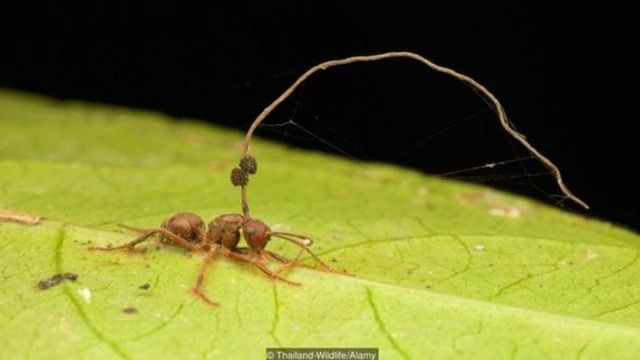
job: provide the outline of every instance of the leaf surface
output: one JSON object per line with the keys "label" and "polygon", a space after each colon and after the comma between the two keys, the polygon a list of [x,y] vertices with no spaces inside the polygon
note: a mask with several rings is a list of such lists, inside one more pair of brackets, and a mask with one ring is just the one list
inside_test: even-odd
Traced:
{"label": "leaf surface", "polygon": [[[258,140],[252,145],[260,166],[249,187],[252,214],[279,230],[308,234],[317,240],[313,249],[331,266],[346,270],[354,276],[338,275],[301,267],[286,275],[304,284],[300,288],[275,282],[249,266],[220,258],[215,261],[205,290],[223,306],[213,310],[190,295],[203,257],[150,241],[144,254],[88,252],[87,245],[121,244],[136,237],[118,227],[118,223],[151,229],[175,212],[192,211],[209,220],[222,213],[239,212],[239,191],[229,183],[229,170],[238,163],[242,134],[192,121],[176,121],[158,113],[73,102],[62,102],[9,91],[0,91],[0,208],[45,216],[45,221],[34,227],[0,222],[0,358],[152,359],[157,358],[264,358],[265,347],[378,347],[382,359],[521,358],[636,358],[640,351],[640,237],[628,231],[489,188],[432,177],[388,165],[350,161]],[[36,287],[37,282],[61,272],[76,272],[79,278],[43,291]],[[291,256],[297,250],[273,239],[269,249]],[[126,308],[136,308],[136,313],[122,312]],[[148,282],[149,290],[138,288]]]}

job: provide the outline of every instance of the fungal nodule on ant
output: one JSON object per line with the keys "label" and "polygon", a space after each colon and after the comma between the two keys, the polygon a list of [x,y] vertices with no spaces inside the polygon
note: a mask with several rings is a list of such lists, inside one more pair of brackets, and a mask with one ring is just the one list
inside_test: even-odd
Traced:
{"label": "fungal nodule on ant", "polygon": [[[216,255],[220,254],[233,259],[251,264],[272,278],[294,285],[300,285],[300,283],[289,280],[282,276],[282,272],[296,265],[306,250],[324,270],[334,272],[330,267],[321,260],[310,250],[313,240],[306,236],[287,232],[273,231],[263,221],[250,217],[246,200],[246,187],[250,175],[256,173],[257,163],[253,157],[245,156],[241,161],[239,167],[232,170],[231,179],[233,185],[242,187],[243,214],[227,214],[216,217],[206,226],[204,222],[198,215],[187,212],[179,213],[164,221],[158,228],[150,229],[141,229],[124,226],[126,228],[139,232],[141,236],[121,246],[92,247],[88,249],[107,251],[122,249],[133,250],[135,246],[155,236],[159,237],[161,242],[181,247],[191,251],[207,252],[196,282],[193,293],[210,305],[215,306],[220,305],[208,298],[203,289],[211,263]],[[268,243],[273,236],[291,242],[300,248],[295,257],[291,259],[266,249]],[[280,267],[274,271],[267,266],[269,258],[282,263]],[[238,247],[242,235],[249,247]]]}

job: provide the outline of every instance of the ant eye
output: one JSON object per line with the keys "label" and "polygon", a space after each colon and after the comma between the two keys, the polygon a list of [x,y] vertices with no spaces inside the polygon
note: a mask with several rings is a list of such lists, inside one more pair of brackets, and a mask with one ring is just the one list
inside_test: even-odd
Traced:
{"label": "ant eye", "polygon": [[231,181],[234,186],[242,186],[247,185],[249,180],[249,176],[243,169],[239,168],[235,168],[231,171],[231,175],[230,177]]}
{"label": "ant eye", "polygon": [[256,173],[257,171],[257,163],[255,159],[251,156],[248,155],[244,157],[241,160],[239,165],[242,170],[251,175]]}

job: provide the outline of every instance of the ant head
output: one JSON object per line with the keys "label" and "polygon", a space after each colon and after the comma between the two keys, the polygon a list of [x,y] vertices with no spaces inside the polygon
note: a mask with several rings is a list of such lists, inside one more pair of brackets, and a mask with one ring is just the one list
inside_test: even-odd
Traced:
{"label": "ant head", "polygon": [[204,241],[206,231],[205,222],[196,214],[184,212],[186,213],[179,213],[173,216],[164,222],[161,227],[186,240],[193,243],[199,243]]}
{"label": "ant head", "polygon": [[265,248],[267,243],[270,239],[271,232],[269,227],[261,221],[256,219],[248,219],[243,223],[242,228],[244,237],[251,249],[261,251]]}
{"label": "ant head", "polygon": [[240,234],[239,230],[242,225],[243,219],[242,215],[236,214],[228,214],[219,216],[211,221],[209,224],[209,229],[208,233],[209,241],[219,244],[228,249],[235,249],[240,239]]}

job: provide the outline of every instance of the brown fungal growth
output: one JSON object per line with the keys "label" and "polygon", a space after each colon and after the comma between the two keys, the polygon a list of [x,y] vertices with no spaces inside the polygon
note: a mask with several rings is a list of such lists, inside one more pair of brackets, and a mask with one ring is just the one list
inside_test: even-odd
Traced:
{"label": "brown fungal growth", "polygon": [[[270,277],[277,280],[293,285],[300,285],[300,283],[289,280],[282,276],[282,272],[299,264],[300,257],[306,252],[310,254],[325,271],[335,272],[309,249],[313,242],[309,237],[287,232],[273,231],[263,221],[249,217],[248,206],[243,206],[245,214],[224,214],[215,218],[206,226],[198,215],[186,212],[176,214],[163,222],[157,229],[142,229],[126,227],[141,234],[138,238],[119,246],[89,247],[90,250],[110,251],[120,249],[134,250],[135,246],[148,240],[153,236],[158,236],[162,242],[183,248],[187,250],[207,253],[192,292],[206,303],[213,306],[220,305],[209,299],[203,289],[210,266],[214,258],[219,254],[234,260],[251,264]],[[299,247],[299,251],[293,259],[288,258],[266,249],[269,241],[274,237],[286,240]],[[244,157],[239,167],[232,169],[231,181],[236,186],[235,178],[247,179],[239,184],[244,188],[251,173],[255,174],[257,167],[256,159]],[[273,270],[268,267],[269,260],[273,260],[281,264],[278,269]],[[238,247],[242,236],[249,247]],[[148,289],[150,285],[145,286],[140,289]]]}
{"label": "brown fungal growth", "polygon": [[[394,58],[405,58],[417,61],[431,69],[451,76],[467,84],[492,106],[501,125],[507,133],[524,147],[538,160],[554,174],[557,184],[567,198],[588,209],[587,204],[571,193],[564,183],[558,167],[529,143],[525,136],[515,130],[502,105],[488,89],[470,77],[443,66],[438,65],[420,55],[409,52],[390,52],[380,54],[352,57],[327,61],[312,67],[303,74],[288,88],[258,115],[247,131],[242,147],[242,157],[237,167],[233,168],[230,175],[232,185],[241,187],[241,202],[242,214],[230,214],[218,216],[210,222],[207,229],[202,221],[197,215],[190,213],[180,213],[168,219],[155,229],[133,229],[141,234],[138,238],[121,246],[94,247],[90,249],[109,251],[119,249],[128,249],[133,250],[136,245],[147,240],[152,236],[159,236],[162,241],[192,251],[207,252],[192,292],[209,305],[218,306],[219,304],[209,299],[202,290],[212,261],[218,254],[253,265],[272,278],[295,285],[300,284],[289,280],[280,275],[283,271],[296,265],[304,252],[309,253],[324,270],[334,271],[317,257],[310,249],[313,242],[309,237],[287,232],[273,231],[263,222],[250,216],[247,193],[250,176],[255,175],[257,171],[257,161],[250,155],[252,135],[254,131],[273,110],[286,99],[308,78],[315,73],[333,67],[362,62],[370,62]],[[292,260],[266,249],[269,242],[274,237],[286,240],[299,247],[299,251]],[[274,271],[267,266],[269,258],[281,263],[280,267]],[[239,247],[241,233],[248,246],[247,248]]]}
{"label": "brown fungal growth", "polygon": [[256,174],[257,170],[257,163],[255,159],[251,156],[244,156],[241,160],[239,165],[241,169],[245,172],[250,175]]}
{"label": "brown fungal growth", "polygon": [[304,82],[315,73],[323,71],[333,67],[343,66],[356,63],[381,61],[391,59],[407,59],[415,61],[424,65],[431,70],[448,75],[468,85],[484,100],[491,106],[498,119],[500,126],[506,131],[508,135],[522,146],[536,159],[552,173],[559,188],[566,198],[586,209],[590,208],[587,204],[571,192],[564,182],[559,168],[549,159],[533,146],[525,136],[516,130],[501,103],[492,92],[471,77],[447,67],[438,64],[418,54],[405,51],[396,51],[377,54],[356,56],[326,61],[310,68],[296,79],[292,84],[257,116],[247,131],[242,147],[243,156],[249,156],[251,149],[251,141],[254,132],[273,110],[284,101]]}

